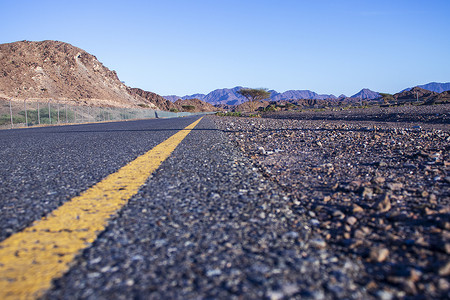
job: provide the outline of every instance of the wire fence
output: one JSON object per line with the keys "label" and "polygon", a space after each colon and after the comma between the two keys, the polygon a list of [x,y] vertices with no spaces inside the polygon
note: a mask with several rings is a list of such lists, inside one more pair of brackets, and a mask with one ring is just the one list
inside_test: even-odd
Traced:
{"label": "wire fence", "polygon": [[68,104],[68,103],[55,100],[44,102],[35,101],[27,99],[18,101],[11,98],[9,101],[0,101],[0,128],[15,128],[37,126],[37,125],[89,123],[98,122],[141,119],[166,118],[173,118],[205,113],[177,112],[172,112],[149,109],[144,108],[140,109],[108,107],[84,106],[77,106]]}

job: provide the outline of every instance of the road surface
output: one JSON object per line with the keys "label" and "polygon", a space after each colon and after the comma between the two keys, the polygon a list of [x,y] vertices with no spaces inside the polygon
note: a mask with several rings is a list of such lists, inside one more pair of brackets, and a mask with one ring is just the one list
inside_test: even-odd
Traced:
{"label": "road surface", "polygon": [[[0,215],[0,298],[87,299],[125,299],[174,298],[178,299],[231,298],[280,299],[284,297],[322,298],[351,296],[359,299],[365,295],[364,288],[357,288],[358,265],[345,258],[337,257],[323,249],[321,241],[311,237],[306,213],[293,211],[291,199],[277,184],[265,178],[214,124],[210,117],[189,117],[177,119],[150,120],[0,131]],[[332,283],[325,274],[334,274]],[[156,168],[146,169],[156,161]]]}

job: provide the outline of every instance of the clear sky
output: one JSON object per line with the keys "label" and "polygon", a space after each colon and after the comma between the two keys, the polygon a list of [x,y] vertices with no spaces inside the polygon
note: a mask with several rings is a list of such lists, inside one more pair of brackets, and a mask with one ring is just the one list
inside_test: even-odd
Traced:
{"label": "clear sky", "polygon": [[246,0],[166,0],[150,1],[127,0],[91,1],[0,0],[0,44],[23,40],[57,40],[67,42],[94,55],[107,67],[117,71],[119,78],[128,85],[164,95],[175,94],[179,96],[196,93],[206,93],[219,88],[230,88],[239,85],[257,88],[263,87],[281,92],[293,89],[307,89],[320,93],[353,95],[364,87],[377,91],[395,93],[405,88],[434,81],[450,82],[450,0]]}

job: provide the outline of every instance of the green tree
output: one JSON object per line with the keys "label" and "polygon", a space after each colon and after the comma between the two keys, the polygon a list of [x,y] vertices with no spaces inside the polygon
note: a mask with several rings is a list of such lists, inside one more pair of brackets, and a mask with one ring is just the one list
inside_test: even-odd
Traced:
{"label": "green tree", "polygon": [[243,88],[238,91],[239,94],[243,96],[249,101],[250,107],[252,111],[256,110],[255,103],[257,101],[261,101],[270,97],[271,93],[266,90],[268,89],[263,88],[255,89],[247,88]]}

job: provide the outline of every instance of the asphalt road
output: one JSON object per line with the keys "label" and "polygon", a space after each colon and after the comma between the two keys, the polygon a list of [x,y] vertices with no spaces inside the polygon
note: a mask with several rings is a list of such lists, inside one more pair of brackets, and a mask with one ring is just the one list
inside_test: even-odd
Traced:
{"label": "asphalt road", "polygon": [[0,213],[2,217],[0,221],[0,241],[12,234],[25,228],[34,221],[39,219],[70,199],[152,148],[195,120],[192,118],[170,119],[122,122],[81,125],[8,130],[0,130]]}
{"label": "asphalt road", "polygon": [[[344,257],[337,257],[323,248],[323,241],[312,236],[306,212],[296,209],[290,197],[275,183],[264,178],[215,125],[209,117],[205,117],[151,176],[140,190],[110,221],[105,231],[100,234],[96,241],[76,258],[69,272],[53,281],[53,287],[44,295],[43,299],[155,299],[270,298],[297,297],[319,299],[336,297],[363,298],[367,296],[364,289],[357,286],[359,266]],[[109,175],[195,121],[198,117],[176,119],[154,120],[0,131],[0,180],[0,239],[2,240],[24,228]]]}

